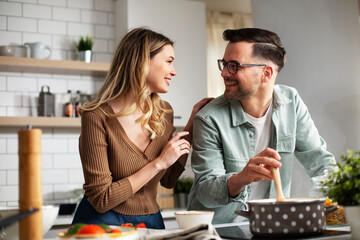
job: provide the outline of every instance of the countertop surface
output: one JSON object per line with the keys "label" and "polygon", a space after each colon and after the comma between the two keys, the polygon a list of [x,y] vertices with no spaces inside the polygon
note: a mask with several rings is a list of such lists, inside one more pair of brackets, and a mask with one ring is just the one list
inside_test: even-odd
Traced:
{"label": "countertop surface", "polygon": [[[248,231],[249,227],[249,222],[242,222],[238,223],[234,223],[220,224],[213,225],[219,234],[223,239],[239,239],[243,240],[252,239],[261,239],[259,238],[254,238],[250,232]],[[291,239],[304,240],[333,240],[337,239],[346,240],[351,240],[350,228],[347,224],[343,226],[328,226],[326,231],[324,234],[310,237],[305,237],[293,238]],[[57,240],[56,233],[60,231],[67,229],[65,228],[59,228],[57,229],[52,229],[44,236],[44,240]],[[170,229],[164,229],[167,231],[177,231],[180,229],[174,228]],[[330,235],[334,233],[338,235]],[[284,237],[280,239],[285,239]]]}

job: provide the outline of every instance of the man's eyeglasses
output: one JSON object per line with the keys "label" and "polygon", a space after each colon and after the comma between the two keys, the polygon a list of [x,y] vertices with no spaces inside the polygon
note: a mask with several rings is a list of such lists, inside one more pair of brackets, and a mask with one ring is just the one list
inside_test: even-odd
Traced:
{"label": "man's eyeglasses", "polygon": [[266,66],[266,64],[252,64],[240,63],[236,61],[232,61],[226,62],[226,61],[222,59],[218,59],[218,67],[221,72],[223,71],[224,67],[227,67],[228,71],[232,74],[236,74],[239,68],[241,68],[243,66]]}

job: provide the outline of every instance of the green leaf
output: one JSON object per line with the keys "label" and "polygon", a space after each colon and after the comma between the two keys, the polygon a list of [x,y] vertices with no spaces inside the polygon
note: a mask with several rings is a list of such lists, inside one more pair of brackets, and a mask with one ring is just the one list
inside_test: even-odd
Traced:
{"label": "green leaf", "polygon": [[191,178],[179,178],[174,187],[174,193],[189,193],[191,188],[193,184],[193,179]]}
{"label": "green leaf", "polygon": [[81,51],[92,50],[93,42],[92,38],[90,36],[86,36],[85,39],[82,35],[79,40],[77,45],[78,51]]}
{"label": "green leaf", "polygon": [[325,189],[328,188],[327,192],[329,197],[334,201],[338,202],[338,204],[346,206],[356,205],[360,205],[360,151],[354,152],[350,150],[347,150],[347,155],[341,152],[341,157],[344,163],[344,164],[337,163],[339,170],[335,172],[330,173],[327,180],[322,183],[323,187],[323,192],[325,192]]}

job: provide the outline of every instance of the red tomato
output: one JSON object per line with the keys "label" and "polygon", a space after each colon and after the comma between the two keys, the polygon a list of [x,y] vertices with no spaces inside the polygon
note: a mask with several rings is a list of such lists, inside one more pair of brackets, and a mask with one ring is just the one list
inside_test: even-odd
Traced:
{"label": "red tomato", "polygon": [[111,233],[121,233],[123,232],[119,229],[111,229]]}
{"label": "red tomato", "polygon": [[133,227],[133,224],[131,223],[125,223],[120,225],[123,227]]}
{"label": "red tomato", "polygon": [[106,233],[106,231],[101,227],[97,225],[93,224],[88,224],[90,225],[86,225],[82,227],[78,230],[77,234],[81,235],[82,234],[99,234]]}
{"label": "red tomato", "polygon": [[146,225],[144,223],[140,223],[136,225],[136,228],[146,228]]}

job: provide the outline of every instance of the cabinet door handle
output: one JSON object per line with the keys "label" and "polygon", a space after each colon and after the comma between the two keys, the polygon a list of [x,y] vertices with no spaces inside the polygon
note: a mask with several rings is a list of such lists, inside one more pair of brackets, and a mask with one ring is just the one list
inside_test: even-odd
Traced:
{"label": "cabinet door handle", "polygon": [[174,116],[174,119],[181,119],[183,117],[179,116]]}

